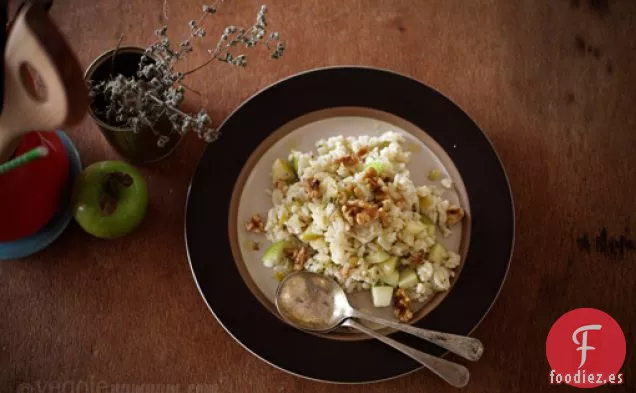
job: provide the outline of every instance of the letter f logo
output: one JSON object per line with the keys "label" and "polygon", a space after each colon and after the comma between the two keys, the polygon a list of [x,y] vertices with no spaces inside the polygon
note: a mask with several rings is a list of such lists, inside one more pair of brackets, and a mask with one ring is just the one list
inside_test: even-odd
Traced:
{"label": "letter f logo", "polygon": [[[581,351],[581,362],[578,368],[580,369],[586,362],[586,354],[588,350],[594,350],[595,348],[587,345],[588,331],[591,330],[600,330],[602,326],[600,325],[586,325],[580,327],[573,332],[572,338],[573,342],[578,345],[582,345],[575,350]],[[577,335],[582,332],[582,339],[580,343],[578,340]]]}

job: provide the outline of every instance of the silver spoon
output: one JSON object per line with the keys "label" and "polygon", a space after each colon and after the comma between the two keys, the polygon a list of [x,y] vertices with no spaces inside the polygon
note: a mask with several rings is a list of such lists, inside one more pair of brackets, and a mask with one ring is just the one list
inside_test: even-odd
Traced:
{"label": "silver spoon", "polygon": [[[334,280],[325,277],[311,272],[298,272],[290,275],[280,284],[277,296],[277,302],[283,293],[295,290],[303,286],[311,285],[329,289],[332,293],[328,296],[334,297],[335,313],[329,316],[329,321],[317,330],[331,330],[347,318],[357,318],[393,328],[426,340],[450,351],[470,361],[477,361],[483,353],[484,348],[480,340],[474,338],[418,328],[410,325],[381,318],[361,312],[351,307],[344,292]],[[288,315],[280,309],[282,305],[287,311],[292,307],[296,309],[303,306],[294,303],[289,298],[287,302],[278,306],[281,313]],[[310,301],[315,301],[312,297]]]}
{"label": "silver spoon", "polygon": [[360,318],[391,327],[416,335],[451,351],[466,354],[471,352],[465,350],[466,342],[470,343],[479,342],[477,349],[472,357],[475,361],[483,351],[483,347],[479,341],[471,338],[444,333],[425,330],[367,315],[356,310],[351,307],[344,292],[335,281],[318,274],[307,272],[299,272],[287,276],[279,285],[276,298],[276,305],[283,318],[292,325],[301,329],[322,332],[328,332],[342,325],[354,328],[389,345],[412,358],[452,385],[458,387],[464,387],[469,381],[469,371],[463,366],[413,349],[356,322],[350,318]]}

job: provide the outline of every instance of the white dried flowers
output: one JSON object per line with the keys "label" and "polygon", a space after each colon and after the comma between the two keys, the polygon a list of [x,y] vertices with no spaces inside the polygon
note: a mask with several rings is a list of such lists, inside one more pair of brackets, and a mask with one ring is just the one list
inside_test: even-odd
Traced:
{"label": "white dried flowers", "polygon": [[[158,137],[157,144],[163,148],[170,140],[171,134],[176,133],[182,135],[193,130],[200,138],[211,143],[220,137],[218,131],[213,127],[211,118],[203,108],[196,114],[185,113],[178,108],[184,99],[186,88],[182,82],[185,77],[203,68],[216,60],[240,67],[247,66],[247,56],[243,53],[235,53],[239,47],[252,48],[260,44],[266,47],[270,52],[271,58],[278,59],[284,54],[285,46],[280,40],[278,32],[268,33],[266,17],[267,8],[264,4],[258,11],[255,24],[248,29],[231,25],[224,29],[214,49],[208,49],[209,59],[193,69],[182,73],[175,70],[175,65],[193,51],[192,40],[203,39],[208,33],[203,23],[206,17],[216,13],[218,3],[202,6],[202,13],[198,20],[192,20],[187,23],[190,29],[189,37],[175,45],[168,36],[168,25],[162,26],[154,31],[158,40],[149,46],[140,60],[137,74],[129,77],[120,74],[103,81],[89,81],[91,97],[103,96],[106,103],[105,108],[92,108],[113,126],[129,128],[136,133],[148,128]],[[171,132],[167,134],[157,130],[159,122],[167,118],[171,127]],[[118,55],[116,50],[112,56]]]}

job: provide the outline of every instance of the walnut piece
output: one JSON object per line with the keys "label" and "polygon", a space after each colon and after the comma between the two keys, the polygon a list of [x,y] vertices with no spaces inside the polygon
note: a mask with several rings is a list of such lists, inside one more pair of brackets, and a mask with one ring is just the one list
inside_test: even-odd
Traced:
{"label": "walnut piece", "polygon": [[246,229],[251,232],[258,233],[264,233],[265,231],[263,220],[260,214],[259,215],[258,213],[253,215],[246,225]]}
{"label": "walnut piece", "polygon": [[345,200],[345,204],[342,205],[341,210],[342,214],[345,219],[350,225],[354,225],[354,214],[355,214],[353,210],[348,208],[346,203],[347,203]]}
{"label": "walnut piece", "polygon": [[389,190],[385,183],[385,181],[378,176],[376,170],[373,168],[368,168],[365,174],[364,178],[369,186],[374,196],[374,199],[379,202],[390,199]]}
{"label": "walnut piece", "polygon": [[309,251],[306,246],[301,246],[293,250],[291,257],[293,261],[294,267],[293,267],[295,271],[299,271],[303,270],[305,262],[309,259]]}
{"label": "walnut piece", "polygon": [[415,265],[419,265],[423,262],[424,256],[424,252],[421,250],[412,254],[410,260],[411,258],[411,262]]}
{"label": "walnut piece", "polygon": [[305,182],[305,188],[309,197],[312,199],[315,199],[320,198],[320,181],[312,177],[309,177]]}
{"label": "walnut piece", "polygon": [[361,199],[365,199],[365,195],[366,196],[362,190],[358,187],[354,187],[353,189],[353,193],[356,198]]}
{"label": "walnut piece", "polygon": [[379,210],[378,206],[372,203],[361,200],[354,200],[352,201],[347,201],[341,208],[342,213],[346,221],[351,225],[357,224],[358,225],[363,226],[368,224],[379,218]]}
{"label": "walnut piece", "polygon": [[391,223],[391,220],[386,211],[382,208],[381,207],[378,211],[378,215],[381,223],[384,227],[388,227]]}
{"label": "walnut piece", "polygon": [[451,225],[455,224],[462,220],[465,214],[463,208],[455,206],[456,205],[451,205],[447,210],[446,212],[447,216],[447,222],[450,226]]}
{"label": "walnut piece", "polygon": [[372,217],[367,212],[363,211],[359,213],[358,213],[355,218],[358,225],[363,226],[368,224],[373,221]]}
{"label": "walnut piece", "polygon": [[358,158],[359,157],[348,155],[337,160],[337,163],[341,163],[348,167],[349,166],[353,166],[357,165],[360,162]]}
{"label": "walnut piece", "polygon": [[337,200],[336,200],[338,204],[342,206],[345,205],[348,199],[348,196],[346,192],[342,191],[341,191],[339,192],[338,193]]}
{"label": "walnut piece", "polygon": [[394,312],[396,316],[400,321],[404,322],[408,322],[412,319],[413,315],[411,308],[411,300],[407,293],[405,289],[400,288],[396,290],[394,298]]}
{"label": "walnut piece", "polygon": [[386,185],[382,185],[379,189],[375,191],[375,199],[378,201],[383,201],[389,199],[390,199],[390,195],[388,187]]}
{"label": "walnut piece", "polygon": [[381,206],[378,211],[379,218],[383,226],[387,227],[391,224],[391,219],[389,215],[388,214],[392,207],[393,203],[391,199],[386,199],[380,202]]}
{"label": "walnut piece", "polygon": [[375,168],[371,167],[370,167],[366,169],[364,176],[365,179],[368,179],[373,178],[378,176],[378,174]]}

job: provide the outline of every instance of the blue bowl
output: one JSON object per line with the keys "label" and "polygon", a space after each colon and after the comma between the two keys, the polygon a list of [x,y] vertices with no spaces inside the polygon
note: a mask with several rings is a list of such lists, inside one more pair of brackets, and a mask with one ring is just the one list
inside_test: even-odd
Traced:
{"label": "blue bowl", "polygon": [[56,214],[46,226],[38,232],[29,237],[11,242],[0,242],[0,260],[11,260],[23,258],[33,254],[47,247],[55,241],[64,231],[72,219],[71,202],[71,194],[73,185],[75,180],[82,170],[82,165],[79,153],[69,137],[63,131],[56,131],[64,146],[69,159],[69,178],[66,193],[62,205]]}

